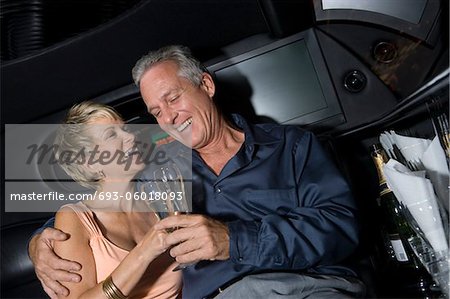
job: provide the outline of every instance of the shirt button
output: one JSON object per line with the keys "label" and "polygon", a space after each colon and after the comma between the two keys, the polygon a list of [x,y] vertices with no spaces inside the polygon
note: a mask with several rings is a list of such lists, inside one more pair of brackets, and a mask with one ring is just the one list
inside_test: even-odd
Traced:
{"label": "shirt button", "polygon": [[238,260],[240,262],[244,261],[243,260],[243,257],[239,257]]}
{"label": "shirt button", "polygon": [[220,193],[223,191],[221,189],[217,187],[215,191],[216,193]]}

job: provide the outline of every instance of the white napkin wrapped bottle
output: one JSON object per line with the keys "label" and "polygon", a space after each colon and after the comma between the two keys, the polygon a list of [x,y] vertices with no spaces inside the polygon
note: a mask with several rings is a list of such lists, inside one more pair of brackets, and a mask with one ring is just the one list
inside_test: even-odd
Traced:
{"label": "white napkin wrapped bottle", "polygon": [[435,251],[448,251],[448,243],[444,231],[442,221],[432,183],[425,176],[425,171],[415,172],[411,172],[407,167],[392,159],[384,166],[384,171],[388,185],[397,197],[407,208],[425,235],[427,239]]}

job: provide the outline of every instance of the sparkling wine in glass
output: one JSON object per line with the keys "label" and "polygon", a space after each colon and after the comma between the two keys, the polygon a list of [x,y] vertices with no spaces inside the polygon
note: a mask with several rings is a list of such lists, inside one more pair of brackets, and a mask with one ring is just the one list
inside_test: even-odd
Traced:
{"label": "sparkling wine in glass", "polygon": [[[188,202],[186,196],[184,180],[180,170],[175,163],[170,163],[154,171],[153,175],[154,179],[153,182],[148,182],[154,191],[155,198],[157,197],[161,200],[163,204],[160,204],[160,211],[164,212],[162,218],[173,215],[177,215],[188,214],[190,211]],[[178,271],[192,264],[180,264],[174,268],[173,271]],[[177,228],[174,228],[175,231]]]}

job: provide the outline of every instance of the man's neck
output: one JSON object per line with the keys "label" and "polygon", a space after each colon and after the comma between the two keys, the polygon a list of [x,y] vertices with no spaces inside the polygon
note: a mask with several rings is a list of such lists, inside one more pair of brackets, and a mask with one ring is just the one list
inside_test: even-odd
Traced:
{"label": "man's neck", "polygon": [[226,164],[239,150],[245,139],[245,134],[237,129],[228,124],[224,118],[221,118],[217,125],[214,129],[217,133],[208,145],[197,150],[199,154],[206,164],[218,175]]}

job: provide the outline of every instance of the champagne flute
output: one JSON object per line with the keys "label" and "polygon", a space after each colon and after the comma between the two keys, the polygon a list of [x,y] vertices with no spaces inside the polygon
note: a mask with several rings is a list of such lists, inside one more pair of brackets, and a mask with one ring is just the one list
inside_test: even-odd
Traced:
{"label": "champagne flute", "polygon": [[[188,202],[186,196],[184,181],[181,172],[175,163],[171,163],[155,170],[153,174],[154,180],[143,185],[147,191],[154,192],[155,196],[162,200],[163,206],[159,205],[158,211],[165,212],[160,216],[163,218],[172,215],[177,215],[188,214],[190,211]],[[185,268],[192,264],[178,264],[172,271],[177,271]],[[178,229],[179,228],[175,228],[171,231]],[[155,201],[159,203],[159,200]]]}
{"label": "champagne flute", "polygon": [[154,182],[161,193],[161,198],[165,203],[169,215],[176,215],[185,214],[189,213],[189,206],[186,197],[185,186],[183,177],[178,167],[175,163],[170,163],[154,171]]}

